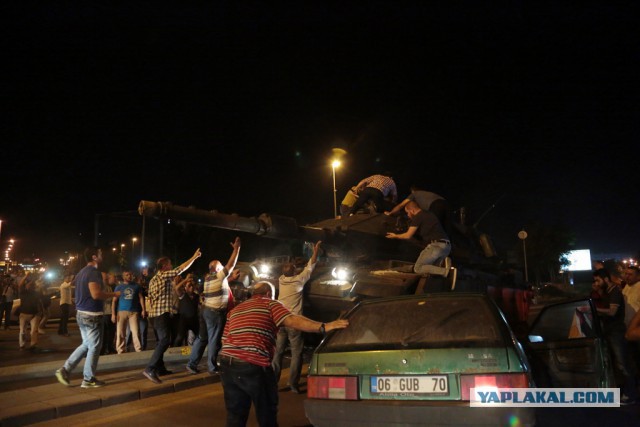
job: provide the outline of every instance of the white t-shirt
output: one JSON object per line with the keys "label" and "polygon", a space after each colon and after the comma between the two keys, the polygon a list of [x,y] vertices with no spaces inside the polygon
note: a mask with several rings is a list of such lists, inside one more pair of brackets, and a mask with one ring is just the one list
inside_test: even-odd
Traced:
{"label": "white t-shirt", "polygon": [[309,262],[300,274],[293,276],[287,276],[281,275],[279,279],[279,287],[278,300],[294,314],[298,315],[302,315],[302,292],[305,284],[309,279],[316,265]]}
{"label": "white t-shirt", "polygon": [[637,282],[633,284],[628,284],[622,289],[622,293],[624,297],[625,303],[625,324],[628,326],[631,320],[635,316],[636,312],[640,310],[640,282]]}

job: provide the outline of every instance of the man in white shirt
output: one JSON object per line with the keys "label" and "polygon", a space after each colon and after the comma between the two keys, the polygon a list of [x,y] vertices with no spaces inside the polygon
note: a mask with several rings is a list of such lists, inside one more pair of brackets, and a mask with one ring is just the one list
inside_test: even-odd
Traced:
{"label": "man in white shirt", "polygon": [[74,278],[74,274],[68,274],[64,276],[63,281],[60,286],[60,321],[58,331],[58,335],[69,336],[68,327],[67,328],[70,312],[71,304],[73,303],[72,298],[72,282]]}
{"label": "man in white shirt", "polygon": [[[304,269],[299,274],[295,275],[295,265],[292,263],[288,263],[283,266],[283,273],[279,279],[278,300],[295,315],[302,315],[302,297],[304,286],[311,276],[316,264],[321,241],[318,241],[313,247],[313,253]],[[303,336],[301,331],[296,329],[281,326],[278,332],[276,344],[276,348],[272,362],[272,367],[278,382],[280,378],[282,361],[284,352],[288,341],[290,345],[291,357],[289,382],[289,386],[292,392],[300,394],[299,385],[298,386],[302,365],[302,354],[304,342]]]}
{"label": "man in white shirt", "polygon": [[625,324],[628,326],[635,313],[640,310],[640,271],[638,267],[630,265],[625,270],[623,274],[623,278],[626,284],[622,290],[625,302]]}

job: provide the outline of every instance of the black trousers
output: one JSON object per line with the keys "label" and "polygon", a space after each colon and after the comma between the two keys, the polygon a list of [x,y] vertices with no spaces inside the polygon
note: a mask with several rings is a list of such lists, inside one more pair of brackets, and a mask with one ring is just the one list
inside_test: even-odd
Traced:
{"label": "black trousers", "polygon": [[61,304],[60,307],[60,311],[61,315],[60,320],[58,331],[58,334],[62,335],[64,334],[68,334],[68,325],[70,306],[69,304]]}
{"label": "black trousers", "polygon": [[4,328],[6,329],[9,327],[11,315],[11,310],[13,305],[13,301],[9,301],[0,304],[0,323],[4,317]]}
{"label": "black trousers", "polygon": [[363,207],[370,199],[375,203],[377,213],[381,213],[384,212],[384,197],[383,193],[379,190],[375,188],[371,187],[367,187],[361,191],[357,200],[352,207],[350,213],[353,214]]}

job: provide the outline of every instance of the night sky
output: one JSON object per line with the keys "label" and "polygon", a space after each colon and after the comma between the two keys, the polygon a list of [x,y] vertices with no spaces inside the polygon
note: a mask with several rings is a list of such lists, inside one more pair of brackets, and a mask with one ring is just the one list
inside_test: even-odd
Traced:
{"label": "night sky", "polygon": [[[118,7],[84,3],[80,6],[3,4],[2,152],[0,214],[3,241],[15,236],[18,256],[53,256],[93,240],[94,214],[135,211],[141,200],[164,201],[250,216],[265,212],[296,217],[302,225],[333,216],[331,148],[346,149],[343,166],[336,174],[339,203],[348,188],[370,174],[391,170],[403,199],[413,182],[446,197],[455,207],[466,206],[471,220],[505,246],[517,243],[517,232],[532,221],[567,225],[577,234],[576,248],[599,253],[637,254],[640,250],[638,218],[638,142],[640,134],[640,58],[637,3],[584,2],[577,6],[555,2],[505,2],[498,7],[479,2],[374,1],[358,6],[334,2],[295,2],[285,7],[256,1],[203,3],[132,2]],[[126,240],[131,234],[110,237]]]}

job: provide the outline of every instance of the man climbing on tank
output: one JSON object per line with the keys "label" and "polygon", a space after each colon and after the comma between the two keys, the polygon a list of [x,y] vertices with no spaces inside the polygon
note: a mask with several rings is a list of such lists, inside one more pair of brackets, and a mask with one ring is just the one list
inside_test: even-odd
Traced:
{"label": "man climbing on tank", "polygon": [[395,204],[397,200],[397,190],[395,182],[392,177],[390,172],[383,172],[385,173],[370,176],[360,181],[354,192],[359,195],[348,214],[353,215],[360,209],[370,200],[374,201],[377,213],[383,213],[385,210],[385,200],[389,198],[391,203]]}
{"label": "man climbing on tank", "polygon": [[[448,256],[451,251],[451,246],[449,238],[435,214],[429,211],[422,210],[415,201],[409,201],[405,206],[405,211],[410,219],[409,226],[406,232],[400,234],[390,232],[386,234],[386,237],[392,239],[413,239],[414,237],[425,246],[421,252],[414,266],[414,272],[421,274],[435,274],[447,277],[451,267],[451,261]],[[444,259],[444,267],[440,266]]]}

